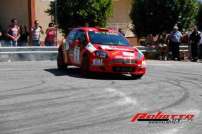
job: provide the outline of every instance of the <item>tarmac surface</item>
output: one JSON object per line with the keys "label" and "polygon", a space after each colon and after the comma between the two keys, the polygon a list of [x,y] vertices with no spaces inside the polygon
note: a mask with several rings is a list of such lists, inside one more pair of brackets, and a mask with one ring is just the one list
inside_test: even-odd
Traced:
{"label": "tarmac surface", "polygon": [[[89,78],[80,77],[79,68],[71,68],[65,71],[57,71],[55,61],[33,61],[31,62],[8,62],[0,63],[0,134],[202,134],[202,63],[181,62],[167,61],[147,61],[148,70],[146,75],[141,80],[133,80],[128,76],[95,75],[95,74]],[[131,118],[136,114],[142,112],[148,112],[154,114],[159,111],[171,114],[194,114],[194,119],[191,121],[185,121],[174,124],[167,124],[163,123],[151,124],[147,122],[131,122]]]}

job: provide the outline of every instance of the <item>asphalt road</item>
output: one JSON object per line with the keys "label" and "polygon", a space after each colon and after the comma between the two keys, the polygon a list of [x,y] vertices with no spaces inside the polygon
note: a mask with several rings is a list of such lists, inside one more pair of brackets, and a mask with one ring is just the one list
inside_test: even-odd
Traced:
{"label": "asphalt road", "polygon": [[[155,61],[148,61],[148,71],[145,77],[140,80],[133,80],[126,76],[110,76],[106,75],[92,76],[89,78],[80,77],[79,68],[72,68],[67,71],[58,71],[56,68],[56,63],[52,61],[35,62],[22,62],[0,63],[0,134],[202,134],[202,63],[180,62],[175,62],[169,61],[165,62]],[[135,123],[129,122],[134,114],[141,112],[155,113],[159,111],[171,114],[182,114],[191,113],[195,115],[193,121],[187,121],[176,124],[150,124],[147,122],[139,122]]]}

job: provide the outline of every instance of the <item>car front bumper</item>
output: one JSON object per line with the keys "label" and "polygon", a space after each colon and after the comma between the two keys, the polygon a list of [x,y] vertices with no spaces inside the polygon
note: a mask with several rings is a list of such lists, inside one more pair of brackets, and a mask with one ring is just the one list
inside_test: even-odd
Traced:
{"label": "car front bumper", "polygon": [[[139,64],[135,61],[130,59],[130,60],[128,59],[124,59],[126,60],[121,60],[125,62],[121,62],[117,63],[112,60],[111,61],[107,60],[109,61],[103,61],[103,63],[101,64],[95,65],[93,61],[89,68],[89,71],[94,72],[112,73],[117,74],[127,74],[140,75],[144,75],[146,73],[146,69],[145,65],[141,63],[142,64]],[[119,61],[121,61],[120,59]]]}

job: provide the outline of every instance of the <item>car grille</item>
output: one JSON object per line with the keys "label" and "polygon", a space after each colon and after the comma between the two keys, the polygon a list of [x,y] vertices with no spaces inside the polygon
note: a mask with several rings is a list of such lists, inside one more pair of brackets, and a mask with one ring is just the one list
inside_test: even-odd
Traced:
{"label": "car grille", "polygon": [[113,72],[132,72],[136,69],[133,67],[114,67],[112,68]]}
{"label": "car grille", "polygon": [[135,64],[136,62],[136,60],[132,59],[113,59],[111,62],[111,64]]}

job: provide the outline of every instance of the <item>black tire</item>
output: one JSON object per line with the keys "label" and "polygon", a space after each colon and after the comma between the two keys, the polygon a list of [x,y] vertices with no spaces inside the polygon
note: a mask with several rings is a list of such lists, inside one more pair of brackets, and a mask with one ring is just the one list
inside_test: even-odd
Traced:
{"label": "black tire", "polygon": [[89,58],[87,54],[86,53],[83,57],[81,67],[81,75],[84,76],[88,76],[89,74]]}
{"label": "black tire", "polygon": [[62,49],[60,49],[58,50],[57,63],[57,68],[60,70],[66,70],[67,68],[67,66],[64,62],[63,52]]}
{"label": "black tire", "polygon": [[137,80],[142,78],[144,76],[142,75],[135,75],[131,74],[132,79]]}

